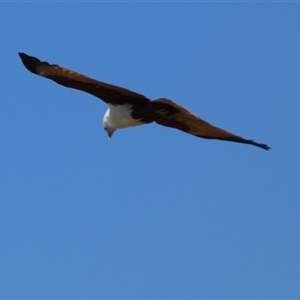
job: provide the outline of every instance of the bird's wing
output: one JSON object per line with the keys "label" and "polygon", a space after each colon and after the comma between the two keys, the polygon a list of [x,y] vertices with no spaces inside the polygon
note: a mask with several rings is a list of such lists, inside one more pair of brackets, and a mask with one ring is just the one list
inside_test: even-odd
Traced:
{"label": "bird's wing", "polygon": [[98,81],[83,75],[59,66],[57,65],[52,65],[46,62],[43,62],[36,58],[23,53],[19,53],[20,56],[24,65],[29,71],[33,73],[50,79],[63,86],[80,90],[84,91],[93,95],[103,100],[104,102],[112,104],[120,104],[142,102],[146,102],[150,101],[146,97],[142,95],[123,88]]}
{"label": "bird's wing", "polygon": [[210,139],[216,139],[235,142],[254,145],[263,149],[268,150],[271,148],[264,144],[257,143],[252,140],[248,140],[236,135],[214,126],[205,121],[201,119],[197,116],[187,109],[172,101],[167,99],[159,99],[157,100],[151,101],[152,109],[156,112],[155,122],[161,125],[178,129],[190,134],[194,135],[198,137]]}

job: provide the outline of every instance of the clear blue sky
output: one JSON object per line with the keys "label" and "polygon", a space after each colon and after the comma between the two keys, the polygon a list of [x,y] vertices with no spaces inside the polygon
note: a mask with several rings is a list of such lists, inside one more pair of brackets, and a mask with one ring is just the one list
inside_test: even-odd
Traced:
{"label": "clear blue sky", "polygon": [[[0,298],[300,298],[300,151],[300,3],[35,3],[28,3],[1,3],[0,35],[1,41],[1,109]],[[107,105],[91,95],[62,87],[47,79],[33,75],[24,68],[18,56],[19,51],[74,70],[103,81],[125,87],[153,99],[164,97],[177,101],[211,123],[244,137],[268,144],[273,148],[269,152],[252,146],[198,138],[154,124],[117,131],[110,142],[101,125]]]}

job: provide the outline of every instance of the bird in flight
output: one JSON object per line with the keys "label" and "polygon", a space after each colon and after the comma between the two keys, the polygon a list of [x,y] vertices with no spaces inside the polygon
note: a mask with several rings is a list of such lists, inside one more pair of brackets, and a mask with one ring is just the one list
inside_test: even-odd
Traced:
{"label": "bird in flight", "polygon": [[30,72],[52,80],[63,86],[80,90],[96,96],[109,105],[103,119],[103,125],[110,139],[113,132],[119,129],[146,124],[153,122],[168,127],[174,128],[201,138],[212,139],[216,139],[253,145],[266,150],[271,149],[267,145],[246,139],[214,126],[203,120],[189,110],[173,101],[163,98],[152,101],[144,96],[124,88],[113,85],[96,80],[57,65],[42,61],[36,58],[22,53],[18,53],[24,65]]}

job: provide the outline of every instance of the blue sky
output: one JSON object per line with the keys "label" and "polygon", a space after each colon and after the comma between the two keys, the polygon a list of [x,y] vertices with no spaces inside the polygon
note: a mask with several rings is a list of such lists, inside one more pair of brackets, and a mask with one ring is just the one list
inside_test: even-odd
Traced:
{"label": "blue sky", "polygon": [[[299,82],[300,58],[300,3],[150,3],[1,3],[1,105],[0,298],[300,298],[300,143],[299,138],[300,86]],[[110,142],[101,125],[107,105],[91,95],[62,87],[47,79],[33,75],[23,67],[17,52],[24,52],[46,61],[66,67],[102,81],[125,87],[153,99],[165,97],[184,105],[208,122],[242,136],[272,146],[269,152],[252,146],[198,138],[154,124],[117,131]]]}

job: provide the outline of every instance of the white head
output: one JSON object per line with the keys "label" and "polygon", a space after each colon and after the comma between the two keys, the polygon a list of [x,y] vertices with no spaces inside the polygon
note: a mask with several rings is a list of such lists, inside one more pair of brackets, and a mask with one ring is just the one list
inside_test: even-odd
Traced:
{"label": "white head", "polygon": [[110,109],[109,107],[105,114],[103,118],[103,126],[108,135],[109,139],[111,139],[112,135],[116,129],[116,128],[113,127],[110,121],[111,121],[110,110]]}
{"label": "white head", "polygon": [[104,128],[107,132],[110,139],[115,130],[144,124],[144,123],[137,119],[132,118],[131,114],[132,112],[132,105],[128,104],[119,105],[115,105],[109,104],[109,107],[104,116],[103,120],[103,124]]}

